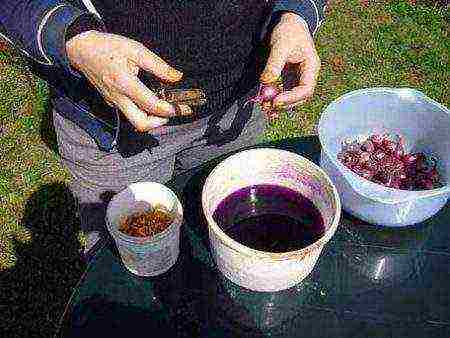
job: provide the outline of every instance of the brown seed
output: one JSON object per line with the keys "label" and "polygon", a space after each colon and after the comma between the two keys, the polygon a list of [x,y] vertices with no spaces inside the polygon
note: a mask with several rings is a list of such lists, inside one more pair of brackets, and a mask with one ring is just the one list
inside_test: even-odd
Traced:
{"label": "brown seed", "polygon": [[165,210],[156,208],[147,212],[133,214],[133,215],[126,217],[121,221],[119,228],[120,231],[128,235],[136,237],[147,237],[155,235],[163,231],[168,228],[171,223],[173,219],[169,212]]}

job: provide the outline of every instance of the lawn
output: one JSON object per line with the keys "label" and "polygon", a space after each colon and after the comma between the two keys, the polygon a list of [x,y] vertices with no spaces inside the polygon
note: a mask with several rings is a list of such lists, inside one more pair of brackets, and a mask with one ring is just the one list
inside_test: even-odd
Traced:
{"label": "lawn", "polygon": [[[68,172],[60,165],[55,145],[55,136],[49,123],[47,84],[28,71],[24,60],[0,43],[0,281],[0,337],[51,337],[57,326],[57,321],[71,292],[85,265],[76,253],[83,238],[66,185],[69,178]],[[327,18],[316,36],[316,44],[322,63],[321,73],[314,97],[309,103],[297,109],[295,116],[284,115],[271,125],[265,136],[270,140],[313,134],[321,112],[330,102],[348,91],[375,86],[416,88],[435,100],[447,106],[449,102],[449,26],[450,14],[448,8],[427,5],[425,1],[411,5],[411,1],[401,0],[387,1],[334,0],[329,7]]]}

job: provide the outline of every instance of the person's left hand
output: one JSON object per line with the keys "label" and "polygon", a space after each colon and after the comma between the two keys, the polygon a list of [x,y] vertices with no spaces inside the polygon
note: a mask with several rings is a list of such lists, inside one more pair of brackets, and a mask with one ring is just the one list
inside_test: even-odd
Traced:
{"label": "person's left hand", "polygon": [[316,51],[313,39],[305,22],[299,20],[299,16],[295,13],[287,12],[282,15],[280,21],[275,27],[270,38],[270,43],[271,49],[267,64],[260,78],[261,84],[267,84],[272,83],[280,77],[282,71],[287,64],[293,68],[297,77],[298,81],[295,87],[288,91],[281,93],[274,99],[273,104],[277,107],[286,107],[290,108],[303,103],[312,97],[319,73],[320,69],[320,60]]}

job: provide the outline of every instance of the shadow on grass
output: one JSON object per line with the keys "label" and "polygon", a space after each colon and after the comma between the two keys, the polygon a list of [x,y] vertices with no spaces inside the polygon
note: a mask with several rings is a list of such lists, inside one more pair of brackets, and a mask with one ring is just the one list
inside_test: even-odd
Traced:
{"label": "shadow on grass", "polygon": [[52,337],[57,329],[57,324],[72,291],[86,267],[79,254],[79,243],[77,239],[79,224],[75,212],[75,204],[74,199],[68,188],[64,184],[55,183],[41,186],[28,200],[21,224],[30,230],[32,238],[29,243],[14,242],[17,259],[16,265],[0,274],[0,283],[2,290],[0,294],[0,304],[1,313],[0,330],[2,337]]}
{"label": "shadow on grass", "polygon": [[49,94],[46,96],[39,92],[36,82],[29,73],[29,80],[32,85],[32,89],[37,96],[37,100],[42,100],[43,106],[43,113],[40,119],[39,133],[44,144],[53,152],[59,156],[56,133],[53,123],[53,110],[52,99],[56,94],[55,89],[61,82],[62,77],[60,73],[56,71],[51,67],[35,64],[31,62],[26,63],[26,69],[33,74],[45,82],[49,88]]}
{"label": "shadow on grass", "polygon": [[51,151],[58,155],[59,153],[56,134],[53,122],[53,107],[50,97],[45,102],[45,108],[40,124],[40,134],[42,140]]}

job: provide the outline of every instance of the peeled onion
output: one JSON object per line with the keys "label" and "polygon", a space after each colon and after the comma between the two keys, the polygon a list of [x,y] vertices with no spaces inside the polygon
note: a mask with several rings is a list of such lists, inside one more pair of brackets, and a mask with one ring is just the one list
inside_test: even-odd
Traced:
{"label": "peeled onion", "polygon": [[381,147],[383,140],[383,136],[378,134],[373,134],[375,135],[371,135],[369,139],[370,139],[373,144],[378,147]]}
{"label": "peeled onion", "polygon": [[283,88],[282,84],[276,83],[272,83],[274,84],[269,84],[261,85],[257,95],[249,99],[244,103],[243,107],[247,106],[250,103],[255,103],[260,105],[262,111],[264,111],[269,119],[273,119],[279,117],[279,113],[273,104],[273,100],[278,94],[282,92]]}
{"label": "peeled onion", "polygon": [[390,153],[390,154],[394,153],[397,147],[396,143],[389,139],[385,138],[382,143],[382,146],[385,152]]}
{"label": "peeled onion", "polygon": [[274,99],[278,94],[278,92],[277,88],[271,85],[263,85],[261,89],[260,94],[259,96],[261,97],[263,101],[270,101]]}
{"label": "peeled onion", "polygon": [[414,164],[417,160],[417,156],[414,154],[406,154],[401,157],[402,162],[406,164],[406,165],[410,165]]}
{"label": "peeled onion", "polygon": [[345,139],[342,143],[342,148],[337,157],[345,166],[363,178],[382,185],[396,189],[409,190],[432,189],[440,185],[440,177],[437,167],[437,160],[433,157],[428,157],[422,152],[406,154],[404,138],[399,134],[394,140],[387,134],[374,134],[369,136],[366,140],[361,142]]}

